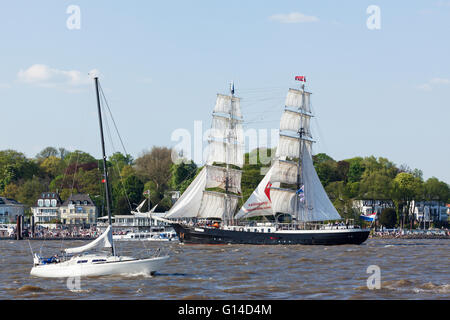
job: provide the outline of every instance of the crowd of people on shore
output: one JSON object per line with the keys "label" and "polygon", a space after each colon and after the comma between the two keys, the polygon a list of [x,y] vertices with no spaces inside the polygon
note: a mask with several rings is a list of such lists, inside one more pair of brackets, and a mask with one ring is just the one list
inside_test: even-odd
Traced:
{"label": "crowd of people on shore", "polygon": [[390,230],[381,230],[375,231],[369,236],[372,238],[393,238],[414,239],[436,239],[441,238],[450,239],[450,230],[446,229],[426,230],[409,230],[394,229]]}
{"label": "crowd of people on shore", "polygon": [[95,228],[85,229],[80,228],[68,229],[55,229],[41,228],[43,229],[35,230],[34,234],[30,234],[30,237],[37,238],[94,238],[98,236],[99,232]]}
{"label": "crowd of people on shore", "polygon": [[[95,238],[102,232],[95,228],[85,228],[77,227],[69,228],[65,227],[57,228],[50,228],[39,226],[34,229],[34,233],[30,228],[25,228],[22,232],[22,237],[27,238],[55,239],[66,238],[87,238],[85,239]],[[4,230],[6,231],[0,235],[0,237],[7,238],[17,238],[15,226]]]}

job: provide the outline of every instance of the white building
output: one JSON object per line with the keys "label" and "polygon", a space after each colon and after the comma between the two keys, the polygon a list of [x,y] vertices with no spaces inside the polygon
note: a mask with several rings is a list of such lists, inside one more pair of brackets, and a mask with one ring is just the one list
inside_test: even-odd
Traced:
{"label": "white building", "polygon": [[59,222],[60,220],[60,213],[59,208],[61,205],[61,200],[58,194],[54,192],[45,192],[47,193],[42,193],[36,202],[35,207],[31,207],[32,215],[33,213],[35,223],[44,224]]}
{"label": "white building", "polygon": [[4,224],[15,223],[17,219],[17,216],[22,215],[24,215],[25,207],[24,205],[13,199],[6,198],[4,197],[0,197],[0,223]]}
{"label": "white building", "polygon": [[380,215],[383,209],[388,208],[395,208],[395,207],[392,201],[388,200],[354,200],[353,203],[353,207],[358,210],[361,214],[366,215],[376,212],[378,216]]}
{"label": "white building", "polygon": [[60,206],[60,212],[61,220],[62,224],[70,224],[74,225],[85,224],[95,224],[97,216],[97,209],[94,203],[88,194],[76,194],[71,196]]}
{"label": "white building", "polygon": [[447,222],[449,217],[448,212],[448,208],[444,202],[432,201],[420,201],[416,202],[413,200],[410,206],[410,214],[414,214],[416,220],[421,221],[434,221]]}

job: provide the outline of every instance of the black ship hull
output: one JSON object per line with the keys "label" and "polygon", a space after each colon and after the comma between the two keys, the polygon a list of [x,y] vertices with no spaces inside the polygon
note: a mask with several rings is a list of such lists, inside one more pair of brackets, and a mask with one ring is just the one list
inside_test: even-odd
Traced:
{"label": "black ship hull", "polygon": [[218,228],[188,226],[176,223],[172,225],[178,235],[180,242],[188,244],[241,244],[264,245],[337,245],[354,244],[358,245],[366,241],[369,235],[369,230],[359,229],[321,230],[298,231],[272,232],[256,232],[232,230],[226,230]]}

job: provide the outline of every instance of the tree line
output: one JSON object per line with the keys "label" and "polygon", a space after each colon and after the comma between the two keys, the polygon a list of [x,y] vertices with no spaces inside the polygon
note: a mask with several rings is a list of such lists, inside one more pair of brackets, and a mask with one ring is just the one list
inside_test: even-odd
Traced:
{"label": "tree line", "polygon": [[[395,206],[395,225],[402,226],[415,223],[414,216],[409,215],[411,201],[434,200],[445,203],[450,201],[450,189],[448,184],[434,177],[424,180],[421,169],[410,169],[407,165],[397,165],[383,157],[358,157],[337,161],[323,153],[313,156],[314,166],[323,185],[334,205],[343,218],[358,218],[359,214],[353,206],[353,200],[390,200]],[[100,215],[106,214],[104,209],[105,201],[102,161],[85,152],[79,150],[71,151],[62,148],[46,147],[33,158],[27,158],[23,153],[13,150],[0,150],[0,195],[8,198],[12,198],[24,204],[29,208],[33,206],[41,193],[49,191],[57,192],[64,202],[71,194],[82,193],[88,194],[100,210]],[[184,192],[201,168],[191,161],[172,161],[172,149],[154,146],[151,150],[142,152],[136,160],[130,155],[117,152],[108,158],[107,163],[111,188],[113,214],[129,214],[146,196],[145,191],[150,190],[150,201],[144,210],[158,204],[157,212],[167,211],[172,205],[172,191]],[[260,155],[270,158],[275,150],[267,149],[257,149],[245,155],[245,164],[242,170],[242,205],[257,186],[263,177],[261,168],[269,166],[261,163]],[[257,161],[248,161],[252,156]]]}

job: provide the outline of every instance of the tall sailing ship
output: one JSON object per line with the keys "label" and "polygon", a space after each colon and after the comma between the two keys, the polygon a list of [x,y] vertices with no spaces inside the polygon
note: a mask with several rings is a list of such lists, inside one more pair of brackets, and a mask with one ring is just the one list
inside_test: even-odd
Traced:
{"label": "tall sailing ship", "polygon": [[[231,95],[218,95],[213,114],[212,130],[208,162],[185,192],[166,215],[166,219],[178,219],[172,225],[176,231],[181,242],[195,244],[294,244],[317,245],[362,244],[368,237],[369,230],[337,221],[342,219],[328,197],[314,168],[312,157],[312,145],[314,141],[310,129],[310,121],[313,116],[310,103],[311,92],[306,92],[304,82],[300,89],[289,89],[280,123],[280,133],[276,156],[270,168],[255,190],[236,214],[240,191],[241,171],[236,169],[243,167],[243,141],[242,118],[239,98],[234,96],[234,85],[231,90]],[[265,223],[248,219],[254,217],[264,217]],[[220,189],[221,192],[207,190],[211,188]],[[300,77],[303,82],[305,77]]]}
{"label": "tall sailing ship", "polygon": [[218,94],[213,114],[212,126],[209,137],[207,152],[208,156],[206,164],[186,190],[165,216],[165,218],[176,219],[217,219],[227,225],[231,224],[239,202],[241,190],[241,177],[242,173],[240,169],[243,165],[243,140],[242,117],[240,109],[240,99],[234,96],[234,85],[231,85],[231,95]]}

